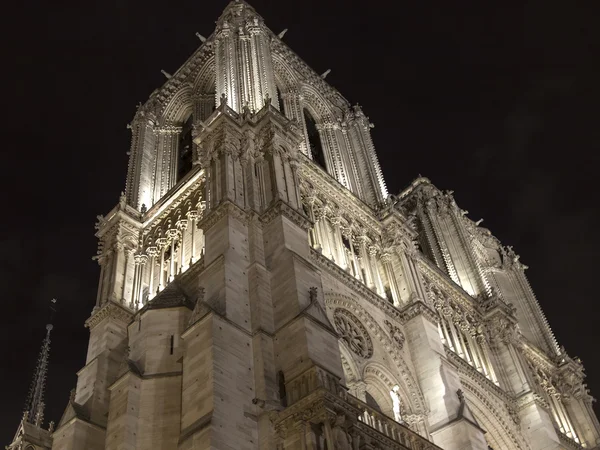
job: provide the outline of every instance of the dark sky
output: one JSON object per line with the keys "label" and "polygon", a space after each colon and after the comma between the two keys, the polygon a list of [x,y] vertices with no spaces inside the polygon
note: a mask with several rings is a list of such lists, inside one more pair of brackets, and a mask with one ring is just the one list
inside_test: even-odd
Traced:
{"label": "dark sky", "polygon": [[[557,337],[571,355],[582,357],[593,393],[600,397],[600,361],[596,355],[600,337],[597,301],[597,261],[600,245],[596,229],[600,213],[595,192],[600,145],[598,69],[595,65],[600,49],[596,20],[600,12],[591,2],[499,2],[395,2],[380,0],[356,3],[339,0],[256,0],[252,3],[275,32],[290,28],[284,40],[319,73],[333,69],[327,80],[353,103],[359,102],[376,126],[372,133],[391,193],[397,193],[421,172],[440,188],[454,190],[458,204],[476,220],[480,218],[504,244],[513,245],[527,266],[529,279]],[[58,422],[77,379],[75,373],[84,363],[89,332],[82,326],[94,305],[99,268],[90,258],[96,253],[95,217],[112,209],[124,187],[130,134],[125,125],[132,119],[136,106],[165,81],[160,69],[173,73],[200,44],[194,32],[209,36],[226,1],[186,1],[171,2],[141,1],[87,2],[66,1],[13,3],[14,13],[2,15],[3,61],[2,181],[3,203],[0,248],[2,298],[1,394],[0,446],[8,443],[18,423],[43,335],[49,300],[56,296],[60,302],[53,339],[47,398],[47,418]]]}

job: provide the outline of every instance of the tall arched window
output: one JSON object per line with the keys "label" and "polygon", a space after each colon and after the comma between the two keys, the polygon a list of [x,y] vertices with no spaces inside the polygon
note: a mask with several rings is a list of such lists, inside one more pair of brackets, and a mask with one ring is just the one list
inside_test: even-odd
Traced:
{"label": "tall arched window", "polygon": [[322,168],[327,171],[327,169],[325,161],[325,157],[319,133],[316,126],[316,122],[306,108],[303,111],[306,127],[308,138],[308,142],[313,161]]}
{"label": "tall arched window", "polygon": [[181,180],[192,168],[193,154],[192,129],[193,116],[191,115],[182,126],[182,130],[179,137],[178,148],[177,175],[177,182]]}
{"label": "tall arched window", "polygon": [[278,86],[276,89],[277,90],[278,104],[278,108],[280,112],[284,115],[285,115],[284,102],[281,91],[280,90]]}

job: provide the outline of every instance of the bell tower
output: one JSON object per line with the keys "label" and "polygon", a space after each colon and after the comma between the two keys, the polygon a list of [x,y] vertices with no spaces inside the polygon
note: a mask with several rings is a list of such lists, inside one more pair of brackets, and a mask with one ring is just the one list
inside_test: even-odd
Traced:
{"label": "bell tower", "polygon": [[[371,136],[372,124],[359,105],[352,105],[320,75],[302,61],[244,0],[234,0],[226,7],[211,33],[188,60],[139,106],[130,125],[132,134],[126,186],[116,206],[97,222],[99,281],[97,300],[85,325],[91,331],[86,361],[56,431],[43,431],[44,441],[33,450],[227,450],[451,450],[592,448],[600,444],[600,425],[592,412],[581,362],[554,348],[557,344],[540,314],[516,257],[457,207],[450,193],[443,193],[421,177],[397,196],[388,195]],[[34,427],[30,412],[19,430]]]}
{"label": "bell tower", "polygon": [[262,109],[266,97],[272,99],[272,104],[277,108],[279,104],[278,95],[273,68],[270,43],[271,33],[266,27],[263,20],[250,5],[243,1],[234,1],[227,6],[218,21],[214,35],[216,82],[217,99],[224,95],[230,108],[239,113],[246,107],[251,111],[255,112]]}

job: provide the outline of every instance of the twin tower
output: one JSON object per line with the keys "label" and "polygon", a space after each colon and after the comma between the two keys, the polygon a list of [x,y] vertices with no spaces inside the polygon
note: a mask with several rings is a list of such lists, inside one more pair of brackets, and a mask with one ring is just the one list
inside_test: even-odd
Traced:
{"label": "twin tower", "polygon": [[91,332],[86,364],[78,373],[77,385],[56,430],[43,430],[40,422],[25,416],[9,449],[98,450],[222,450],[513,449],[532,450],[594,448],[600,444],[600,425],[593,413],[581,363],[559,347],[526,278],[518,256],[458,208],[450,192],[443,192],[421,177],[396,197],[388,195],[370,135],[371,124],[358,106],[353,107],[283,43],[245,1],[234,1],[226,7],[215,29],[188,61],[140,106],[131,124],[132,139],[126,189],[115,208],[98,222],[100,282],[95,306],[86,324]]}

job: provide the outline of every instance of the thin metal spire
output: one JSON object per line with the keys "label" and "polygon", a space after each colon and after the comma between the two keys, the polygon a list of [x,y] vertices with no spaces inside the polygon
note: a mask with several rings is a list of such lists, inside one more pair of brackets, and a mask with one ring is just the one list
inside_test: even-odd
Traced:
{"label": "thin metal spire", "polygon": [[52,299],[50,306],[50,316],[48,324],[46,326],[46,335],[43,341],[34,376],[28,396],[24,413],[24,420],[39,427],[42,425],[44,418],[44,395],[46,378],[48,369],[50,345],[50,335],[53,328],[53,321],[56,310],[57,299]]}

